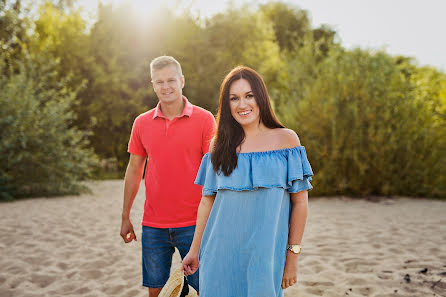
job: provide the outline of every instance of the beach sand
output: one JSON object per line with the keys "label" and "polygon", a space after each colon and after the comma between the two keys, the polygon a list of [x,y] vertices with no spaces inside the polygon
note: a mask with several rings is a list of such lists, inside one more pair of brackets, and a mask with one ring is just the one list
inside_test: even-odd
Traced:
{"label": "beach sand", "polygon": [[[338,197],[310,198],[310,211],[299,264],[299,283],[286,290],[285,297],[298,296],[412,296],[446,296],[446,202],[431,200],[400,198],[372,201]],[[147,289],[141,286],[141,252],[140,241],[125,245],[119,235],[122,204],[123,180],[89,182],[93,193],[87,195],[63,197],[30,199],[0,204],[0,296],[147,296]],[[131,216],[139,241],[144,200],[144,186],[142,185],[135,201]],[[174,256],[173,268],[178,267],[180,260],[177,252]]]}

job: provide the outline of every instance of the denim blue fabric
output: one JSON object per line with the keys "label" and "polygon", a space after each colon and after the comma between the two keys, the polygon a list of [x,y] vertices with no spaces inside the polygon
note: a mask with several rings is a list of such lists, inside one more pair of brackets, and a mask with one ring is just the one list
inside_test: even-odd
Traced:
{"label": "denim blue fabric", "polygon": [[[182,227],[176,228],[155,228],[146,226],[142,226],[142,234],[141,238],[142,248],[142,260],[143,286],[153,288],[160,288],[164,286],[169,277],[172,261],[172,257],[176,246],[179,251],[181,258],[185,257],[189,250],[191,245],[195,230],[195,226]],[[199,271],[194,274],[187,277],[189,284],[197,291],[199,291]]]}
{"label": "denim blue fabric", "polygon": [[290,214],[290,193],[312,189],[311,180],[313,173],[303,145],[299,147],[264,152],[238,153],[238,166],[229,177],[216,173],[213,169],[209,153],[204,156],[195,183],[203,186],[203,195],[217,194],[203,234],[200,252],[200,297],[283,297],[281,283],[286,255],[286,248],[288,241],[288,229]]}
{"label": "denim blue fabric", "polygon": [[221,173],[215,173],[212,166],[210,153],[207,153],[202,159],[201,165],[195,183],[203,186],[203,195],[211,195],[216,194],[218,190],[225,189],[233,190],[237,191],[252,190],[259,188],[269,188],[280,187],[287,190],[291,193],[313,188],[310,183],[312,179],[313,173],[311,166],[307,158],[306,152],[304,146],[299,147],[262,152],[239,153],[237,167],[230,176],[225,176]]}

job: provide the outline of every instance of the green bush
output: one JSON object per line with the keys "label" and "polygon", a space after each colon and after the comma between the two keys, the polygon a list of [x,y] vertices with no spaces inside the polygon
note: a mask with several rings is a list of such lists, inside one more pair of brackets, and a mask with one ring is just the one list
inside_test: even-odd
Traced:
{"label": "green bush", "polygon": [[77,193],[83,188],[79,182],[90,177],[96,163],[96,158],[91,149],[87,148],[86,132],[81,131],[71,125],[74,115],[71,109],[75,101],[76,92],[65,87],[67,82],[54,80],[57,75],[54,70],[56,63],[42,53],[36,57],[25,56],[22,61],[18,63],[18,69],[8,69],[8,56],[1,55],[0,73],[4,74],[0,77],[0,128],[1,132],[0,141],[0,196],[2,200],[33,196],[44,196]]}
{"label": "green bush", "polygon": [[307,148],[316,173],[315,184],[315,194],[324,195],[397,195],[443,197],[446,195],[444,168],[446,157],[446,126],[444,106],[445,75],[432,69],[428,70],[414,66],[408,59],[396,58],[382,52],[372,52],[358,49],[350,51],[333,47],[326,58],[316,62],[317,57],[310,46],[297,52],[295,56],[289,58],[286,83],[281,92],[275,91],[279,96],[279,112],[286,125],[292,128],[300,134],[302,142]]}

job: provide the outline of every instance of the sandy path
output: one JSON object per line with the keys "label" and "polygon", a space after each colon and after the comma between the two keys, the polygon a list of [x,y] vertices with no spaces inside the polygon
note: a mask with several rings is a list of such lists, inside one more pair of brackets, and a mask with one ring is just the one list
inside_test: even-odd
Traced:
{"label": "sandy path", "polygon": [[[303,244],[304,250],[300,261],[299,284],[285,291],[285,297],[298,296],[446,296],[446,202],[426,200],[400,199],[376,202],[338,198],[318,198],[310,200],[310,214]],[[58,198],[41,198],[0,204],[0,296],[146,296],[146,289],[141,287],[140,243],[125,245],[119,236],[123,181],[91,182],[93,193],[88,195]],[[141,231],[140,223],[144,196],[142,186],[131,213],[138,237]],[[175,254],[174,265],[179,265],[179,256]],[[427,268],[425,273],[419,272]]]}

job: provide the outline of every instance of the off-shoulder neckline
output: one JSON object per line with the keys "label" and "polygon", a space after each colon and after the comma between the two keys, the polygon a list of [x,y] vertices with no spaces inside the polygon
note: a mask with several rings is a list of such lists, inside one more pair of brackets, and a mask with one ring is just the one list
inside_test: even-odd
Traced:
{"label": "off-shoulder neckline", "polygon": [[[289,151],[301,149],[304,149],[305,151],[305,147],[303,146],[295,146],[297,147],[279,149],[264,151],[245,152],[241,153],[237,153],[237,155],[249,156],[252,155],[264,155],[276,153],[283,153]],[[210,156],[212,153],[213,152],[209,152],[204,155],[206,155]]]}
{"label": "off-shoulder neckline", "polygon": [[298,149],[303,148],[305,147],[303,146],[295,146],[297,147],[288,148],[278,149],[263,151],[244,152],[237,153],[237,155],[250,155],[263,154],[267,154],[284,152]]}

